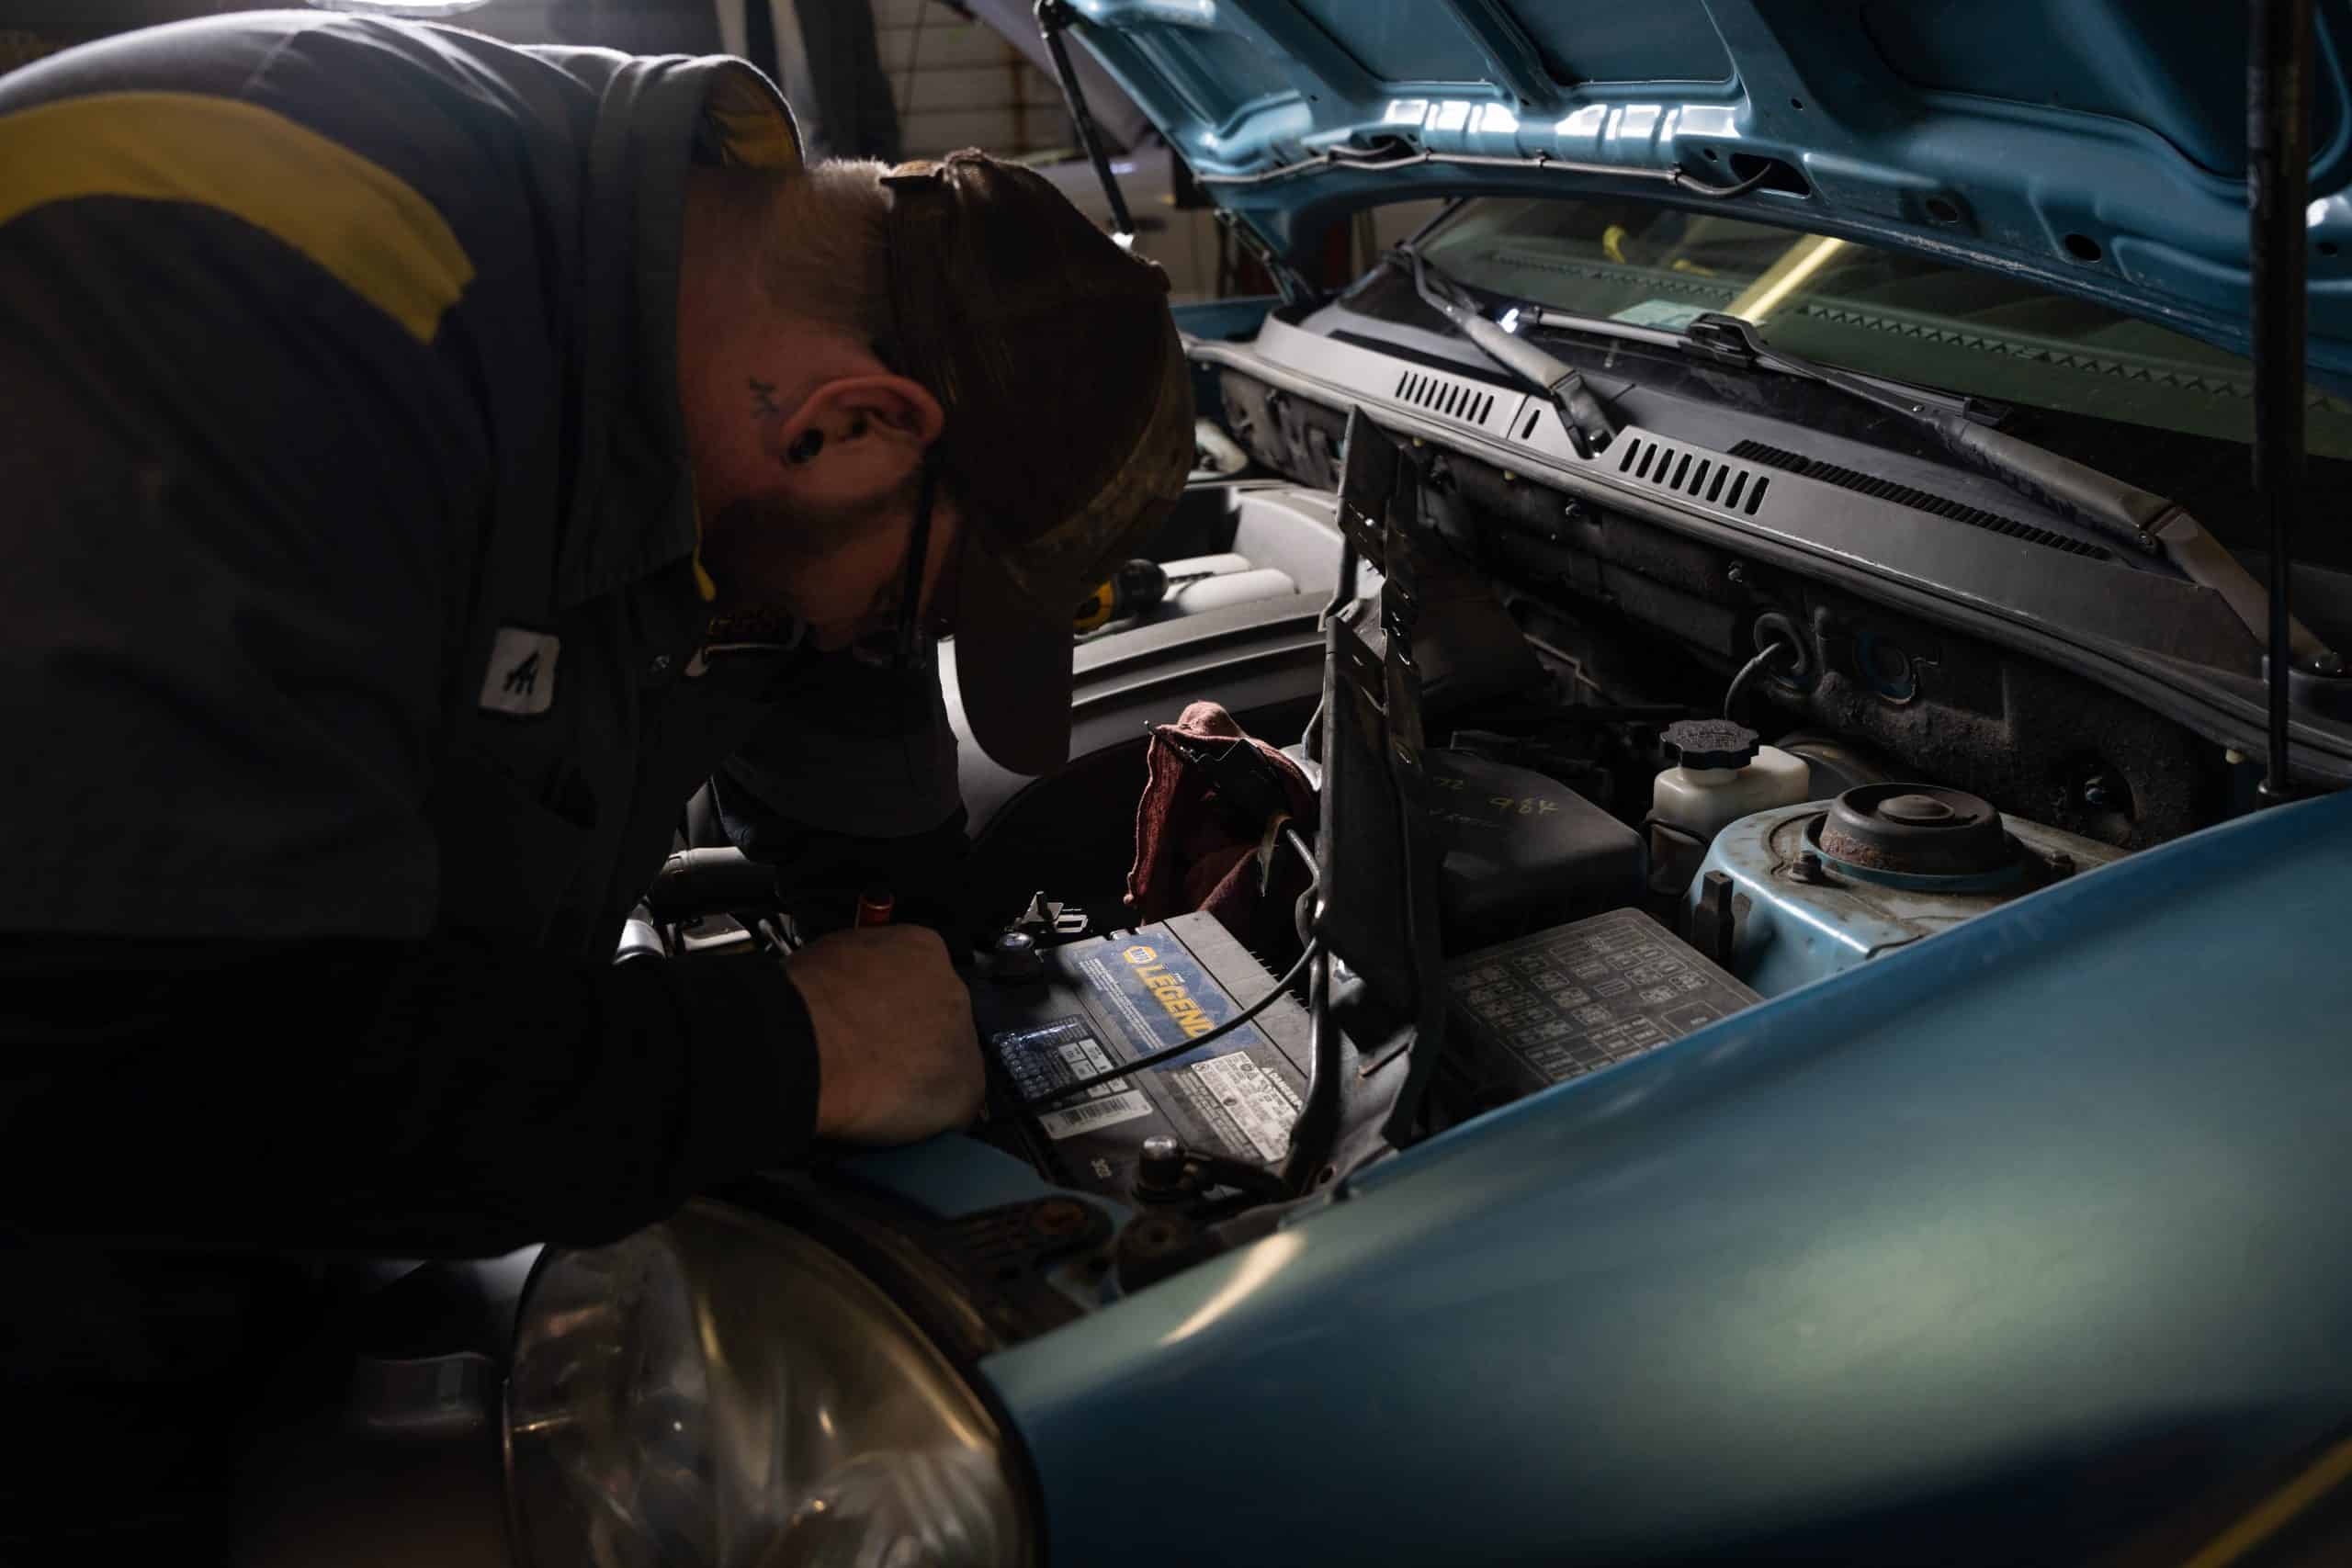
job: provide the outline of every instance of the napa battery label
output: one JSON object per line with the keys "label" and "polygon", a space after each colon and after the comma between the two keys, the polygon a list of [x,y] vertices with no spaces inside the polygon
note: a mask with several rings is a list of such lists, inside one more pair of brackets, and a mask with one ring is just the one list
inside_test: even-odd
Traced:
{"label": "napa battery label", "polygon": [[[1103,1006],[1129,1029],[1124,1057],[1129,1060],[1207,1034],[1248,1003],[1233,1001],[1186,951],[1170,942],[1138,941],[1121,947],[1108,947],[1083,959],[1077,967]],[[1225,1053],[1269,1043],[1252,1023],[1221,1036],[1202,1053]],[[1201,1060],[1201,1055],[1187,1054],[1171,1058],[1167,1066],[1177,1068]]]}

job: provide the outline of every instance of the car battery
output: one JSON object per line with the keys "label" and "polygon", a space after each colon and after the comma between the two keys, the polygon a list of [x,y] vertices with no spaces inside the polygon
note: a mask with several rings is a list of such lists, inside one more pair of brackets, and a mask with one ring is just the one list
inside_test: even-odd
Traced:
{"label": "car battery", "polygon": [[1461,956],[1447,965],[1453,1064],[1483,1098],[1512,1098],[1631,1059],[1757,1003],[1759,997],[1638,908],[1620,908]]}
{"label": "car battery", "polygon": [[1310,1058],[1306,1010],[1285,994],[1248,1024],[1149,1070],[1107,1081],[1069,1100],[1033,1112],[1027,1106],[1057,1089],[1203,1035],[1261,998],[1275,983],[1262,964],[1212,916],[1195,913],[1044,952],[1041,976],[1026,980],[996,980],[976,988],[974,1010],[989,1060],[991,1113],[1018,1124],[1033,1161],[1053,1180],[1123,1199],[1129,1195],[1143,1140],[1166,1135],[1190,1148],[1259,1166],[1280,1161],[1303,1100]]}

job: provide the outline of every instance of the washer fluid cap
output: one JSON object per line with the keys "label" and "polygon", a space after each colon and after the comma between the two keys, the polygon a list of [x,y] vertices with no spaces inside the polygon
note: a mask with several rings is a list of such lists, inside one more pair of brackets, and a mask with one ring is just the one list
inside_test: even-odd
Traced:
{"label": "washer fluid cap", "polygon": [[1693,769],[1735,769],[1744,767],[1758,757],[1760,740],[1758,732],[1728,719],[1684,719],[1667,726],[1661,733],[1661,740],[1671,751],[1679,766]]}
{"label": "washer fluid cap", "polygon": [[2002,870],[2017,853],[1998,813],[1988,801],[1964,792],[1933,785],[1896,783],[1857,787],[1838,796],[1819,831],[1821,850],[1834,859],[1860,868],[1920,875],[1972,875]]}

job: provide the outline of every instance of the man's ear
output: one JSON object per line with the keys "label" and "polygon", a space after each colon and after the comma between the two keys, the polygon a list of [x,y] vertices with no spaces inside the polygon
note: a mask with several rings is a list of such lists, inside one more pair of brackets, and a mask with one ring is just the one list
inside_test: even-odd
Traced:
{"label": "man's ear", "polygon": [[888,372],[833,378],[811,389],[797,410],[768,431],[763,446],[769,459],[794,470],[793,479],[811,490],[848,496],[893,488],[915,469],[944,425],[944,413],[936,399],[918,382]]}

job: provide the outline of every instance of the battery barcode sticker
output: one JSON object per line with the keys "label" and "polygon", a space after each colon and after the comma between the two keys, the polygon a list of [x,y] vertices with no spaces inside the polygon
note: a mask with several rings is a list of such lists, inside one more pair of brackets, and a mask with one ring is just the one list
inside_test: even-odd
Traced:
{"label": "battery barcode sticker", "polygon": [[1058,1140],[1091,1128],[1114,1124],[1151,1114],[1151,1107],[1142,1093],[1131,1090],[1099,1100],[1082,1100],[1069,1108],[1044,1112],[1038,1120],[1050,1137]]}
{"label": "battery barcode sticker", "polygon": [[[998,1034],[991,1041],[1024,1102],[1115,1066],[1083,1018],[1073,1016],[1036,1028]],[[1088,1130],[1150,1115],[1153,1107],[1124,1077],[1099,1084],[1069,1105],[1043,1112],[1037,1120],[1049,1137],[1059,1140]]]}
{"label": "battery barcode sticker", "polygon": [[1195,1065],[1191,1071],[1204,1097],[1210,1121],[1237,1154],[1243,1153],[1243,1140],[1267,1162],[1281,1158],[1287,1147],[1300,1103],[1287,1086],[1244,1052],[1236,1052]]}

